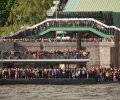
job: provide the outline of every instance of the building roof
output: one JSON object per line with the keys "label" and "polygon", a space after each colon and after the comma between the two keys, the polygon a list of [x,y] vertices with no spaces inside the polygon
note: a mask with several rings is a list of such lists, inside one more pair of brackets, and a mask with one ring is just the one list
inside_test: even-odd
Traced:
{"label": "building roof", "polygon": [[100,11],[107,11],[120,12],[120,0],[69,0],[64,10],[64,12],[85,12],[83,11],[87,12]]}

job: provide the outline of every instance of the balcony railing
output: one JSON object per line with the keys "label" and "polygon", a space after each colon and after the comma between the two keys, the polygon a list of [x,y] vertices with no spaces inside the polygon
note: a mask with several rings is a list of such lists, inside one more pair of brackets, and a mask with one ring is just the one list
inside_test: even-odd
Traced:
{"label": "balcony railing", "polygon": [[39,51],[35,52],[31,51],[5,51],[7,52],[3,51],[5,52],[1,52],[0,59],[89,59],[89,57],[90,53],[87,51],[64,51],[66,52],[56,51],[52,52],[48,51]]}
{"label": "balcony railing", "polygon": [[114,35],[116,33],[120,32],[120,29],[114,26],[110,26],[106,25],[103,23],[92,18],[69,18],[67,19],[48,19],[42,22],[31,27],[26,27],[26,29],[18,31],[17,33],[11,35],[12,37],[16,36],[23,37],[21,36],[35,35],[44,31],[50,28],[56,28],[69,27],[67,28],[73,27],[77,27],[75,28],[80,27],[91,27],[97,30],[98,31],[99,31],[107,35]]}

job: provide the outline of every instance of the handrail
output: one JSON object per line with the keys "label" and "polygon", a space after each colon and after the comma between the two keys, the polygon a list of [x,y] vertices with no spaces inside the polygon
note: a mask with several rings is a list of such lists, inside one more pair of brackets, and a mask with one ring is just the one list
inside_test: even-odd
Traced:
{"label": "handrail", "polygon": [[34,28],[40,25],[42,25],[42,24],[47,22],[48,21],[70,21],[74,20],[75,21],[79,20],[83,21],[87,20],[85,21],[93,21],[107,28],[114,28],[120,31],[120,28],[117,27],[112,25],[113,26],[109,26],[93,18],[64,18],[60,19],[59,18],[55,19],[46,19],[46,20],[41,22],[37,24],[32,26],[33,27],[29,27],[29,29]]}
{"label": "handrail", "polygon": [[12,36],[17,35],[21,32],[23,32],[27,30],[36,28],[41,25],[49,21],[67,21],[65,22],[70,21],[92,21],[99,25],[100,25],[108,29],[114,29],[118,31],[120,31],[120,28],[119,28],[115,26],[109,26],[95,19],[91,18],[64,18],[60,19],[59,18],[55,19],[47,19],[41,22],[30,27],[25,28],[27,29],[21,30],[19,31],[14,34],[12,34]]}

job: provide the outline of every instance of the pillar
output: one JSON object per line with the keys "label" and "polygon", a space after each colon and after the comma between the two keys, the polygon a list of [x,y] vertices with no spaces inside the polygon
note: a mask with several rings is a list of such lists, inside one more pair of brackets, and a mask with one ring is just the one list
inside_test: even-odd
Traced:
{"label": "pillar", "polygon": [[[81,48],[81,34],[80,33],[76,33],[77,43],[77,50],[80,50]],[[78,62],[77,67],[79,66],[80,68],[80,62],[79,64]]]}
{"label": "pillar", "polygon": [[81,34],[80,33],[76,33],[77,43],[77,50],[80,50],[81,48]]}
{"label": "pillar", "polygon": [[114,55],[115,57],[114,62],[114,66],[115,68],[119,68],[120,65],[119,64],[120,55],[119,52],[120,47],[119,42],[120,33],[116,33],[115,36],[115,50]]}

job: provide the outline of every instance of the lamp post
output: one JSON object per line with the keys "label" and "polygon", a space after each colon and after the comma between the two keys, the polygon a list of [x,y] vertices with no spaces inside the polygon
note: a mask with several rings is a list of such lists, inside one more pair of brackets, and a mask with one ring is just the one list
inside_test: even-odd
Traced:
{"label": "lamp post", "polygon": [[3,51],[2,49],[0,55],[1,57],[0,68],[3,68]]}
{"label": "lamp post", "polygon": [[1,19],[0,21],[0,40],[1,38]]}
{"label": "lamp post", "polygon": [[55,3],[56,9],[56,14],[55,12],[56,16],[56,20],[58,17],[58,11],[57,13],[58,8],[58,4],[59,0],[56,0],[56,5]]}

